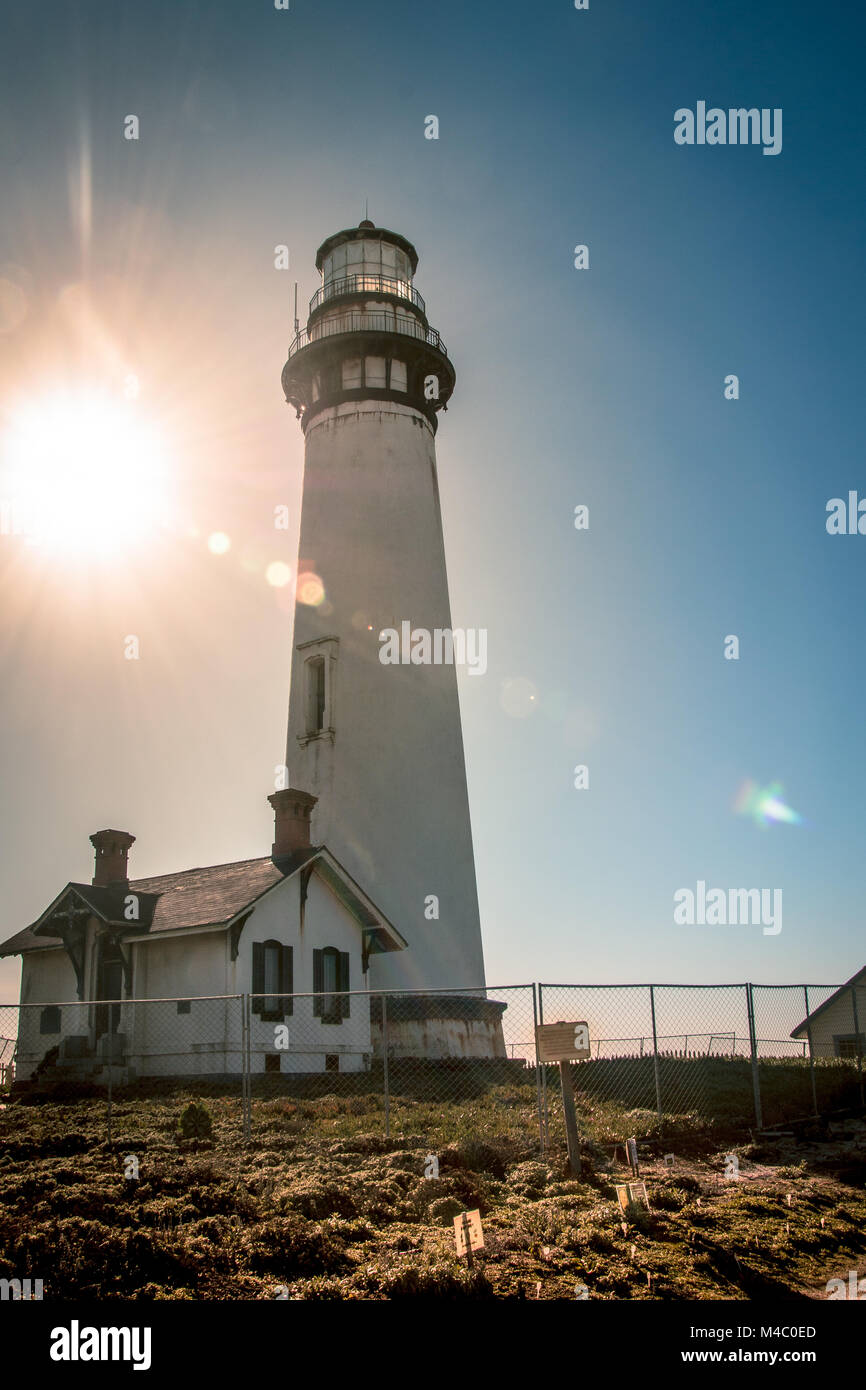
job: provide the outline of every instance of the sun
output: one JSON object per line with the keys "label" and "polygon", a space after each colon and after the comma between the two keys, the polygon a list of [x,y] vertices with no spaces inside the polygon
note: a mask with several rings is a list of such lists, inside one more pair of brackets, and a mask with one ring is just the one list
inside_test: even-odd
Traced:
{"label": "sun", "polygon": [[142,415],[137,403],[95,388],[62,391],[23,402],[8,413],[0,430],[0,458],[7,525],[45,552],[66,556],[72,553],[96,555],[116,554],[143,543],[166,520],[167,449],[159,427]]}

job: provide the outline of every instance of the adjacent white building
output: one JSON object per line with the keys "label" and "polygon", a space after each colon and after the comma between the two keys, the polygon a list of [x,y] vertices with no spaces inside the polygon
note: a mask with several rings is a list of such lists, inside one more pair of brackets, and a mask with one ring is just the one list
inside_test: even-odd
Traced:
{"label": "adjacent white building", "polygon": [[22,954],[22,982],[15,1080],[30,1081],[39,1067],[53,1079],[101,1080],[110,1061],[115,1082],[183,1075],[215,1077],[237,1075],[243,1070],[243,995],[251,994],[248,1045],[252,1072],[307,1073],[369,1071],[374,1051],[370,1001],[365,995],[372,955],[405,949],[405,941],[326,847],[309,846],[310,797],[289,788],[270,797],[276,813],[276,837],[272,856],[139,880],[127,878],[127,857],[133,836],[110,830],[93,835],[97,864],[92,884],[68,883],[37,921],[2,945],[0,955]]}
{"label": "adjacent white building", "polygon": [[858,972],[809,1015],[791,1034],[792,1038],[808,1041],[812,1058],[841,1058],[856,1059],[859,1054],[866,1057],[866,967]]}

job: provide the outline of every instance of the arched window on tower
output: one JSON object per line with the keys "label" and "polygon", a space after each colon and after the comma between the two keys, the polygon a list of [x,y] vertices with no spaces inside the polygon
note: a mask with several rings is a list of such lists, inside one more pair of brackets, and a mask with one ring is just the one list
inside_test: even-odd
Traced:
{"label": "arched window on tower", "polygon": [[302,728],[297,731],[298,742],[303,746],[313,739],[326,738],[333,742],[335,736],[336,714],[336,679],[339,639],[328,635],[299,644],[295,650],[303,663],[301,688],[297,692],[302,708]]}
{"label": "arched window on tower", "polygon": [[306,664],[307,680],[307,718],[306,723],[308,735],[314,735],[322,731],[325,727],[326,693],[326,678],[325,659],[322,655],[308,659]]}

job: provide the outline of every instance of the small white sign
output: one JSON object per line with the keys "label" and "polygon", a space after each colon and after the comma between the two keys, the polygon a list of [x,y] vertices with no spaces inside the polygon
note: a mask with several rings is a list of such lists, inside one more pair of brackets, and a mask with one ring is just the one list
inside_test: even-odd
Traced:
{"label": "small white sign", "polygon": [[468,1248],[474,1251],[484,1248],[484,1242],[482,1224],[479,1210],[473,1210],[454,1217],[454,1223],[457,1255],[461,1256],[467,1254],[467,1238]]}
{"label": "small white sign", "polygon": [[641,1181],[615,1185],[617,1197],[623,1213],[628,1214],[630,1208],[650,1210],[645,1183]]}
{"label": "small white sign", "polygon": [[550,1024],[539,1025],[536,1030],[536,1044],[538,1060],[542,1062],[551,1062],[589,1059],[591,1055],[589,1030],[586,1022],[558,1022]]}

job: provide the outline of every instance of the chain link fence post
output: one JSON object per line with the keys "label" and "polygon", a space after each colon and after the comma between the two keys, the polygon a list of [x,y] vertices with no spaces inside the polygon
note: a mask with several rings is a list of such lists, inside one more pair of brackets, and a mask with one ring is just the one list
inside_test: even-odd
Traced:
{"label": "chain link fence post", "polygon": [[862,1066],[863,1051],[859,1023],[856,986],[852,985],[851,990],[852,998],[853,1020],[856,1048],[859,1093],[861,1107],[864,1103],[864,1088]]}
{"label": "chain link fence post", "polygon": [[754,1011],[753,986],[749,983],[745,984],[751,1060],[756,1128],[760,1131],[763,1127],[763,1120],[757,1042]]}
{"label": "chain link fence post", "polygon": [[387,997],[384,993],[381,997],[382,1011],[382,1039],[383,1061],[383,1082],[385,1117],[386,1139],[390,1141],[390,1097],[389,1074],[389,1047],[387,1001]]}
{"label": "chain link fence post", "polygon": [[544,1126],[544,1112],[541,1081],[541,1071],[537,1049],[538,1005],[537,991],[540,987],[533,983],[532,988],[533,1016],[533,1053],[535,1065],[536,1090],[539,1130],[540,1154],[543,1158],[545,1151]]}
{"label": "chain link fence post", "polygon": [[808,986],[803,985],[804,995],[806,1019],[805,1018],[808,1044],[810,1076],[814,1114],[819,1116],[814,1058],[813,1043],[811,1025]]}
{"label": "chain link fence post", "polygon": [[247,1142],[251,1140],[251,1094],[252,1088],[250,1038],[250,996],[245,992],[240,998],[241,1050],[243,1129],[243,1139]]}
{"label": "chain link fence post", "polygon": [[[549,1151],[549,1118],[547,1088],[547,1068],[545,1063],[538,1063],[536,1052],[537,1065],[541,1068],[541,1085],[543,1124],[542,1145],[542,1156]],[[543,1027],[544,1021],[543,1000],[544,984],[538,984],[538,1025]]]}
{"label": "chain link fence post", "polygon": [[663,1121],[663,1115],[661,1094],[660,1075],[657,1041],[657,1035],[654,986],[650,984],[649,988],[653,1043],[653,1061],[657,1112],[660,1125]]}

